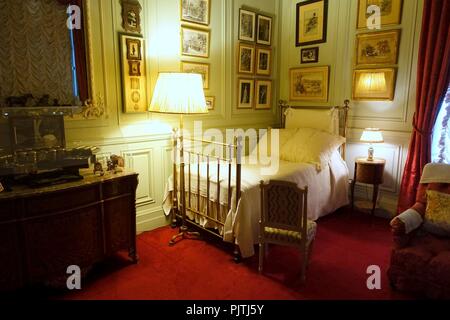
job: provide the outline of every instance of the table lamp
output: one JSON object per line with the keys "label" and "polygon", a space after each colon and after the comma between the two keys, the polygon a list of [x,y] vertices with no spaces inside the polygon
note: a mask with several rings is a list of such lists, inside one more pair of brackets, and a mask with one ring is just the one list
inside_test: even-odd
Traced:
{"label": "table lamp", "polygon": [[374,156],[374,149],[372,145],[374,143],[382,143],[384,142],[383,138],[382,133],[379,128],[366,128],[363,132],[361,137],[360,140],[361,142],[365,142],[370,144],[368,151],[368,156],[367,161],[373,161],[374,159],[373,154]]}
{"label": "table lamp", "polygon": [[[196,232],[189,232],[186,223],[185,183],[184,172],[184,152],[183,129],[183,115],[188,114],[202,114],[208,112],[206,101],[203,89],[203,82],[201,74],[187,73],[160,73],[155,88],[149,110],[149,112],[171,114],[180,114],[179,138],[180,144],[180,193],[181,197],[180,202],[182,221],[182,225],[180,228],[180,233],[176,235],[170,240],[169,244],[174,245],[178,239],[195,238],[200,235]],[[177,134],[177,129],[174,128],[174,151],[176,156]],[[175,157],[174,162],[174,184],[176,187],[176,164]]]}

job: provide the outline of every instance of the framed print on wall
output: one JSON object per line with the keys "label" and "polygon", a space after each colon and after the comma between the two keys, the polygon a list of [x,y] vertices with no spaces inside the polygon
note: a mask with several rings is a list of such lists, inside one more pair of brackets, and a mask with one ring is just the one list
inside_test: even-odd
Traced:
{"label": "framed print on wall", "polygon": [[309,48],[301,49],[301,63],[317,63],[319,59],[319,47],[311,47],[313,48]]}
{"label": "framed print on wall", "polygon": [[256,26],[256,13],[254,12],[243,9],[239,9],[239,26],[238,39],[244,41],[254,42],[255,40]]}
{"label": "framed print on wall", "polygon": [[190,73],[196,73],[201,75],[203,80],[203,88],[205,89],[209,89],[210,68],[210,64],[206,63],[191,62],[183,61],[181,63],[181,72]]}
{"label": "framed print on wall", "polygon": [[311,0],[297,3],[296,8],[296,46],[301,46],[326,42],[327,32],[328,0]]}
{"label": "framed print on wall", "polygon": [[256,100],[255,105],[255,109],[260,110],[264,110],[271,109],[272,105],[272,81],[270,80],[256,80],[256,84],[255,95]]}
{"label": "framed print on wall", "polygon": [[146,73],[146,69],[144,49],[144,39],[140,37],[124,34],[120,34],[120,51],[122,78],[122,92],[123,112],[128,113],[138,113],[147,112],[147,94]]}
{"label": "framed print on wall", "polygon": [[238,80],[238,103],[237,108],[240,109],[252,109],[253,107],[254,91],[254,80],[252,79],[247,79],[241,78],[239,79]]}
{"label": "framed print on wall", "polygon": [[393,68],[383,68],[381,69],[360,69],[354,70],[353,79],[353,95],[352,93],[353,100],[361,100],[392,101],[394,98],[395,90],[396,70]]}
{"label": "framed print on wall", "polygon": [[213,96],[206,96],[205,99],[206,99],[206,103],[208,108],[208,110],[214,110],[215,106],[215,97]]}
{"label": "framed print on wall", "polygon": [[211,0],[181,0],[181,20],[184,21],[204,25],[209,25],[210,21],[210,14]]}
{"label": "framed print on wall", "polygon": [[380,7],[380,14],[381,26],[397,24],[401,24],[402,8],[403,0],[358,0],[357,28],[359,29],[368,28],[368,22],[372,25],[373,22],[367,20],[375,13],[369,9],[369,13],[367,13],[369,7],[373,5]]}
{"label": "framed print on wall", "polygon": [[272,52],[270,48],[257,48],[256,51],[256,73],[257,75],[270,76],[271,74],[271,52]]}
{"label": "framed print on wall", "polygon": [[356,37],[357,41],[356,46],[357,50],[356,61],[356,66],[364,65],[393,64],[397,64],[400,33],[399,29],[395,30],[358,34]]}
{"label": "framed print on wall", "polygon": [[238,52],[238,73],[249,74],[253,74],[254,72],[254,67],[255,47],[252,45],[241,43],[240,42]]}
{"label": "framed print on wall", "polygon": [[132,32],[141,33],[141,20],[140,15],[142,8],[138,0],[121,0],[122,12],[122,26],[124,30],[128,32]]}
{"label": "framed print on wall", "polygon": [[181,51],[182,55],[189,56],[208,58],[209,57],[210,37],[210,30],[199,29],[183,26],[181,28]]}
{"label": "framed print on wall", "polygon": [[303,101],[310,101],[327,102],[328,98],[329,66],[319,66],[321,67],[298,68],[294,68],[290,69],[290,100]]}
{"label": "framed print on wall", "polygon": [[258,15],[257,18],[257,30],[256,37],[257,35],[256,41],[258,44],[270,46],[271,45],[272,31],[272,17],[267,16],[263,15]]}

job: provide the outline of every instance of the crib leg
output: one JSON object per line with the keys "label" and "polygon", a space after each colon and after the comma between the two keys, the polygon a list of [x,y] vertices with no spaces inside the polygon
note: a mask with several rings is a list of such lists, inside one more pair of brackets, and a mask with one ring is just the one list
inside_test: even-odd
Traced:
{"label": "crib leg", "polygon": [[242,258],[240,254],[239,247],[236,245],[235,245],[233,254],[234,256],[233,260],[234,260],[235,263],[240,263],[242,260]]}

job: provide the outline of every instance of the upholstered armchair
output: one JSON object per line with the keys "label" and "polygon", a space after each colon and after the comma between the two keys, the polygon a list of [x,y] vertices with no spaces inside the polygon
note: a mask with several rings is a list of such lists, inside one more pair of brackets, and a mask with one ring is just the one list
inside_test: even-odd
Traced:
{"label": "upholstered armchair", "polygon": [[259,239],[259,272],[263,273],[264,257],[269,243],[274,244],[292,246],[298,248],[302,254],[301,283],[305,282],[307,268],[317,228],[317,224],[313,221],[307,218],[307,202],[308,188],[300,189],[295,183],[285,181],[271,180],[266,184],[262,180],[260,184],[261,196],[261,213]]}
{"label": "upholstered armchair", "polygon": [[416,202],[412,207],[393,219],[391,224],[394,241],[394,247],[391,254],[391,260],[388,275],[391,285],[400,291],[408,292],[419,296],[431,298],[450,298],[450,165],[442,164],[427,164],[424,168],[416,198]]}

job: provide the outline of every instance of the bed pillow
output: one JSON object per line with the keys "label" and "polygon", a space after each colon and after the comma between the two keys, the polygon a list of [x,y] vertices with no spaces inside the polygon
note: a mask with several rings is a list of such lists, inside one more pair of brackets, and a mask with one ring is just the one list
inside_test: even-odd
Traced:
{"label": "bed pillow", "polygon": [[427,231],[437,235],[445,236],[450,235],[450,194],[445,193],[432,190],[427,190],[427,204],[425,214],[425,222],[424,226]]}
{"label": "bed pillow", "polygon": [[316,167],[319,171],[327,165],[330,161],[332,154],[346,141],[344,137],[338,135],[330,134],[320,130],[308,128],[299,128],[295,134],[281,147],[280,154],[280,158],[287,161],[294,162],[311,163],[316,165]]}
{"label": "bed pillow", "polygon": [[338,134],[339,128],[339,112],[334,109],[317,110],[303,109],[295,109],[291,108],[291,109],[286,110],[286,129],[301,128],[311,128],[321,130],[327,132],[331,134]]}
{"label": "bed pillow", "polygon": [[250,155],[255,156],[259,155],[258,154],[258,149],[259,151],[260,149],[262,153],[265,149],[268,157],[272,154],[272,147],[271,143],[272,133],[273,130],[278,130],[279,136],[279,150],[281,150],[282,146],[287,143],[290,138],[295,135],[298,130],[297,128],[291,129],[271,129],[271,128],[267,130],[267,131],[259,140],[258,144],[257,145],[250,154]]}

